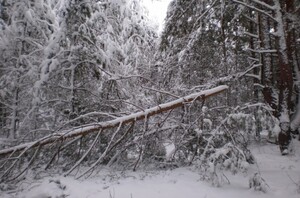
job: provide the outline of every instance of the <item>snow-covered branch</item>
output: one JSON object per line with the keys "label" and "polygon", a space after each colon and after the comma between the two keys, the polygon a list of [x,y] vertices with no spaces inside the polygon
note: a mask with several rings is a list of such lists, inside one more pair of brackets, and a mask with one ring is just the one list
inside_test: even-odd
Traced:
{"label": "snow-covered branch", "polygon": [[10,148],[4,149],[0,151],[0,157],[17,151],[22,151],[27,150],[34,147],[46,145],[60,140],[63,140],[79,136],[86,135],[103,130],[113,128],[120,125],[120,122],[122,125],[130,123],[147,118],[151,116],[171,110],[180,107],[189,102],[192,102],[196,100],[203,100],[207,98],[215,95],[225,91],[229,86],[222,85],[214,88],[189,95],[170,102],[153,107],[140,112],[134,113],[130,115],[121,117],[110,121],[97,123],[90,126],[80,127],[76,129],[72,130],[64,131],[50,135],[41,139],[31,142],[23,144]]}
{"label": "snow-covered branch", "polygon": [[248,48],[249,51],[262,54],[263,53],[277,53],[277,50],[275,49],[254,49]]}
{"label": "snow-covered branch", "polygon": [[160,90],[155,89],[153,88],[142,86],[142,88],[150,90],[156,92],[164,94],[169,95],[175,98],[181,98],[179,97],[178,96],[166,91]]}
{"label": "snow-covered branch", "polygon": [[253,18],[252,18],[249,16],[245,14],[241,15],[244,17],[248,20],[255,24],[257,24],[257,20],[256,20]]}
{"label": "snow-covered branch", "polygon": [[248,4],[242,1],[236,0],[231,0],[235,3],[240,4],[251,9],[267,16],[271,19],[277,22],[277,20],[271,15],[264,10],[258,8],[254,6]]}
{"label": "snow-covered branch", "polygon": [[259,0],[251,0],[251,1],[264,7],[271,10],[275,10],[275,6],[272,6],[266,3]]}
{"label": "snow-covered branch", "polygon": [[249,72],[258,67],[261,67],[263,65],[261,64],[255,64],[253,65],[249,68],[247,69],[243,72],[238,75],[240,77],[245,75]]}
{"label": "snow-covered branch", "polygon": [[261,79],[259,75],[250,74],[246,74],[245,76],[254,78],[258,80],[262,80]]}
{"label": "snow-covered branch", "polygon": [[249,32],[244,32],[245,35],[258,39],[259,39],[259,36],[257,34],[253,34]]}

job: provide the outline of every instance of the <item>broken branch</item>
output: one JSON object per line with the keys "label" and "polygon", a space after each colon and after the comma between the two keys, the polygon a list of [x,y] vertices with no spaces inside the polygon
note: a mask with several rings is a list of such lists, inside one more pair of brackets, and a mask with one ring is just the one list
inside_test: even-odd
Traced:
{"label": "broken branch", "polygon": [[10,154],[14,152],[27,150],[34,147],[46,145],[55,142],[59,140],[63,140],[76,137],[78,136],[82,136],[102,130],[113,128],[120,125],[120,123],[125,124],[148,118],[154,115],[161,113],[180,107],[189,102],[196,100],[202,100],[207,98],[218,94],[228,89],[228,86],[223,85],[215,88],[210,89],[189,95],[170,102],[153,107],[130,115],[117,118],[113,120],[104,122],[100,122],[90,126],[86,126],[71,130],[64,131],[50,135],[36,141],[23,144],[13,147],[1,150],[0,153],[0,157]]}

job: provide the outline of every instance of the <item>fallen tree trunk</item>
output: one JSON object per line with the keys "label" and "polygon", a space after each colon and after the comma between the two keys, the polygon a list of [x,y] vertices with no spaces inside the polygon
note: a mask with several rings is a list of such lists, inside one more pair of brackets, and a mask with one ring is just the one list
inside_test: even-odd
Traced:
{"label": "fallen tree trunk", "polygon": [[196,100],[204,100],[209,97],[213,96],[220,93],[224,91],[229,88],[224,85],[218,87],[207,90],[197,93],[192,94],[167,103],[162,104],[127,116],[120,117],[110,121],[102,122],[95,124],[91,126],[87,126],[79,128],[72,130],[64,131],[47,136],[38,140],[32,142],[26,143],[13,147],[1,150],[0,152],[0,156],[3,156],[19,151],[27,150],[34,147],[46,145],[57,141],[85,135],[102,130],[113,128],[117,126],[151,117],[151,116],[170,110],[183,106],[186,103],[192,102]]}

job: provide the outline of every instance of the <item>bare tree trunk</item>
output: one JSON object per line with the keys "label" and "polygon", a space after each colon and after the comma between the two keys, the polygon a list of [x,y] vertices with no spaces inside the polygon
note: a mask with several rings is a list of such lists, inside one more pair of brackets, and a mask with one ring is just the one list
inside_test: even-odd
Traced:
{"label": "bare tree trunk", "polygon": [[275,0],[275,17],[277,21],[276,30],[276,41],[278,54],[279,68],[279,73],[280,71],[279,78],[279,98],[278,105],[279,105],[278,109],[279,115],[277,116],[287,116],[289,117],[292,106],[291,100],[292,96],[293,82],[292,67],[288,59],[288,50],[287,46],[290,45],[290,44],[286,38],[286,27],[283,19],[282,10],[284,10],[284,8],[282,4],[281,5],[279,0]]}

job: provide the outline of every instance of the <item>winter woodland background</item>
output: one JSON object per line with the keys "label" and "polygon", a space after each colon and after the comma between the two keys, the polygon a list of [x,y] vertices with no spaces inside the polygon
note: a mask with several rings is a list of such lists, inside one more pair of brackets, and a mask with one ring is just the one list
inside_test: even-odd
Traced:
{"label": "winter woodland background", "polygon": [[[280,123],[290,121],[292,131],[298,131],[300,121],[300,0],[173,0],[169,5],[163,33],[157,34],[157,27],[150,21],[142,0],[0,0],[0,168],[0,181],[4,184],[16,184],[26,178],[29,173],[36,175],[42,172],[54,172],[79,178],[88,176],[103,166],[116,170],[165,169],[195,165],[204,179],[219,187],[225,179],[223,171],[229,170],[233,173],[242,172],[251,164],[255,164],[255,157],[249,148],[253,143],[275,142]],[[253,186],[264,185],[258,172],[252,181]],[[215,87],[221,92],[209,97],[205,95]],[[201,94],[189,100],[183,97],[195,93]],[[165,111],[160,110],[165,102],[169,108]],[[173,101],[181,101],[180,105],[170,106]],[[157,108],[153,114],[148,114],[152,107]]]}

